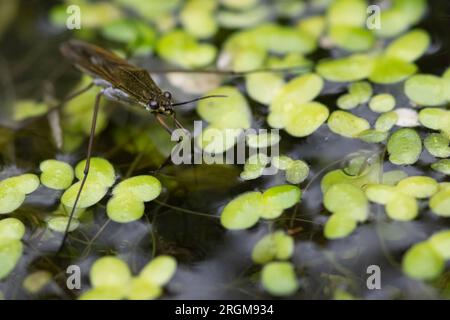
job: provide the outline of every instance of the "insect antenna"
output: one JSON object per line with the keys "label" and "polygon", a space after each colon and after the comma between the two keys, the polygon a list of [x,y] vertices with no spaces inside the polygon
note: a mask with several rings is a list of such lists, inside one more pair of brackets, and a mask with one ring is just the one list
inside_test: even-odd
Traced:
{"label": "insect antenna", "polygon": [[179,103],[172,104],[172,106],[178,106],[183,105],[194,102],[201,100],[212,98],[221,98],[228,97],[225,95],[209,95],[211,96],[206,96],[202,97],[187,101]]}

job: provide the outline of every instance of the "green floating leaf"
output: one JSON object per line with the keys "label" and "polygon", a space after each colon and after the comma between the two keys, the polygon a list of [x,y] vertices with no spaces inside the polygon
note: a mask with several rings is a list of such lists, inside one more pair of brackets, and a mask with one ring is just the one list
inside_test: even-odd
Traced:
{"label": "green floating leaf", "polygon": [[370,83],[366,81],[359,81],[357,82],[351,83],[349,87],[349,94],[353,96],[357,99],[359,104],[367,103],[370,99],[373,93],[373,89]]}
{"label": "green floating leaf", "polygon": [[327,11],[327,17],[328,21],[332,27],[338,25],[361,26],[365,24],[367,18],[366,13],[367,8],[367,4],[365,0],[337,0],[332,2]]}
{"label": "green floating leaf", "polygon": [[260,214],[263,210],[263,198],[261,192],[249,192],[241,195],[237,197],[227,204],[224,208],[221,214],[221,224],[226,228],[232,230],[238,230],[250,228],[256,224],[260,218]]}
{"label": "green floating leaf", "polygon": [[284,170],[288,169],[293,162],[294,160],[287,156],[286,156],[280,155],[282,156],[276,156],[271,159],[273,165],[280,170]]}
{"label": "green floating leaf", "polygon": [[270,10],[265,6],[256,6],[243,11],[220,10],[217,14],[216,17],[218,24],[225,28],[230,28],[243,29],[255,26],[262,23],[270,14]]}
{"label": "green floating leaf", "polygon": [[202,118],[213,126],[219,128],[231,128],[229,129],[240,128],[247,129],[250,127],[252,119],[250,109],[245,98],[236,88],[229,86],[224,86],[207,92],[206,95],[223,95],[227,97],[223,98],[219,98],[203,100],[198,103],[197,112]]}
{"label": "green floating leaf", "polygon": [[294,267],[291,263],[287,262],[270,262],[263,267],[261,274],[263,287],[271,294],[275,296],[287,296],[293,294],[297,290],[299,286],[296,277]]}
{"label": "green floating leaf", "polygon": [[265,168],[270,161],[269,157],[262,153],[257,153],[259,154],[254,154],[249,157],[246,162],[244,166],[244,170],[241,174],[240,177],[245,180],[250,180],[255,179],[261,176],[262,175]]}
{"label": "green floating leaf", "polygon": [[422,242],[414,245],[408,250],[403,258],[402,265],[403,272],[409,276],[416,279],[423,280],[432,280],[438,277],[443,271],[445,266],[445,262],[441,255],[436,252],[431,245],[427,242]]}
{"label": "green floating leaf", "polygon": [[6,214],[14,211],[22,205],[22,204],[25,200],[25,194],[13,188],[10,188],[6,186],[0,182],[0,214]]}
{"label": "green floating leaf", "polygon": [[7,239],[5,240],[0,240],[0,280],[8,276],[9,274],[14,268],[22,255],[23,250],[23,246],[20,240],[15,240]]}
{"label": "green floating leaf", "polygon": [[432,211],[436,214],[440,216],[446,217],[450,217],[450,188],[446,188],[446,189],[441,190],[431,197],[429,204],[430,207]]}
{"label": "green floating leaf", "polygon": [[246,88],[249,95],[252,99],[260,103],[268,105],[272,102],[274,98],[277,94],[280,89],[284,86],[285,82],[282,76],[278,74],[271,72],[265,72],[263,73],[253,73],[246,76]]}
{"label": "green floating leaf", "polygon": [[237,143],[238,137],[242,134],[243,130],[241,129],[234,129],[217,127],[213,125],[210,125],[202,131],[202,132],[197,138],[196,142],[198,147],[207,153],[212,154],[220,154],[233,147]]}
{"label": "green floating leaf", "polygon": [[344,238],[351,234],[357,227],[357,221],[350,216],[341,212],[332,214],[326,223],[324,229],[324,236],[328,239],[332,240],[337,239]]}
{"label": "green floating leaf", "polygon": [[214,2],[206,0],[189,0],[184,6],[180,13],[180,21],[186,31],[192,35],[198,38],[203,39],[211,37],[217,32],[218,28],[217,22],[214,16],[214,10],[217,4]]}
{"label": "green floating leaf", "polygon": [[396,189],[393,185],[377,184],[371,184],[366,187],[365,192],[366,195],[368,199],[372,202],[380,204],[385,205],[393,198],[396,196]]}
{"label": "green floating leaf", "polygon": [[213,62],[217,53],[217,49],[211,44],[199,44],[194,37],[188,33],[182,30],[173,30],[163,35],[158,41],[156,49],[159,55],[168,62],[188,68],[197,68],[207,66]]}
{"label": "green floating leaf", "polygon": [[358,97],[354,95],[348,94],[344,94],[339,97],[337,101],[337,106],[341,109],[346,110],[350,110],[356,108],[359,104],[360,103]]}
{"label": "green floating leaf", "polygon": [[432,75],[425,75],[422,74],[413,76],[405,82],[405,86],[404,88],[406,96],[412,101],[418,105],[423,106],[436,106],[443,105],[447,100],[446,89],[444,80],[436,76]]}
{"label": "green floating leaf", "polygon": [[350,52],[362,52],[367,51],[373,47],[375,43],[375,37],[373,33],[365,28],[361,27],[357,27],[345,25],[338,25],[331,28],[329,32],[331,40],[335,43],[340,47]]}
{"label": "green floating leaf", "polygon": [[312,38],[317,39],[322,35],[325,29],[326,25],[326,21],[325,17],[321,16],[309,16],[307,17],[303,17],[305,18],[299,20],[297,27],[305,33],[310,35]]}
{"label": "green floating leaf", "polygon": [[375,112],[379,113],[383,113],[388,112],[394,109],[396,104],[396,101],[394,97],[390,94],[380,94],[375,96],[370,100],[369,105],[370,109]]}
{"label": "green floating leaf", "polygon": [[275,259],[282,260],[288,259],[292,256],[294,248],[294,241],[292,237],[286,234],[282,231],[278,231],[271,234],[265,236],[259,240],[253,249],[252,254],[252,259],[255,263],[260,264],[265,264]]}
{"label": "green floating leaf", "polygon": [[394,186],[399,182],[409,176],[403,171],[401,170],[391,170],[393,171],[384,172],[382,176],[382,183],[388,185]]}
{"label": "green floating leaf", "polygon": [[8,218],[0,220],[0,242],[3,242],[5,240],[21,240],[25,233],[25,227],[23,223],[19,220],[15,218]]}
{"label": "green floating leaf", "polygon": [[381,56],[376,59],[373,67],[373,71],[369,78],[372,82],[380,84],[390,84],[399,82],[404,80],[408,78],[414,74],[417,70],[417,66],[412,63],[399,59],[386,56]]}
{"label": "green floating leaf", "polygon": [[358,117],[348,112],[344,111],[334,111],[330,116],[328,120],[328,125],[331,131],[335,133],[345,137],[352,138],[356,137],[362,132],[369,129],[370,125],[368,121],[363,118]]}
{"label": "green floating leaf", "polygon": [[387,202],[385,207],[387,215],[393,220],[404,221],[408,221],[412,220],[416,218],[419,212],[418,205],[416,199],[408,195],[400,193],[396,193],[391,196]]}
{"label": "green floating leaf", "polygon": [[424,176],[411,176],[399,182],[397,186],[397,190],[405,194],[419,199],[428,198],[435,194],[439,188],[438,184],[433,178]]}
{"label": "green floating leaf", "polygon": [[263,201],[267,204],[284,209],[288,209],[300,201],[301,195],[301,191],[298,187],[291,185],[280,185],[278,186],[272,187],[266,190],[263,194]]}
{"label": "green floating leaf", "polygon": [[22,284],[23,287],[28,293],[35,294],[42,290],[44,287],[52,281],[53,276],[50,272],[42,270],[31,273],[24,280]]}
{"label": "green floating leaf", "polygon": [[376,121],[375,125],[375,129],[379,131],[382,131],[387,132],[393,128],[397,122],[399,117],[397,113],[392,111],[392,112],[383,113]]}
{"label": "green floating leaf", "polygon": [[357,137],[363,141],[369,143],[379,143],[385,141],[388,137],[388,132],[381,131],[370,129],[359,133]]}
{"label": "green floating leaf", "polygon": [[106,287],[96,287],[83,293],[79,298],[79,300],[119,300],[124,298],[125,294],[125,290],[121,287],[112,287],[108,286]]}
{"label": "green floating leaf", "polygon": [[315,99],[320,93],[323,87],[324,83],[323,79],[316,74],[312,73],[296,77],[283,86],[278,92],[271,104],[270,107],[271,112],[282,113],[289,113],[298,106],[309,102]]}
{"label": "green floating leaf", "polygon": [[437,171],[446,175],[450,175],[450,159],[442,159],[437,162],[432,164],[431,167],[433,170]]}
{"label": "green floating leaf", "polygon": [[374,58],[367,55],[356,54],[348,57],[337,59],[326,59],[319,62],[317,66],[317,72],[324,78],[329,81],[340,82],[346,82],[362,80],[370,76],[374,67]]}
{"label": "green floating leaf", "polygon": [[108,201],[106,210],[109,218],[114,221],[120,223],[128,223],[140,219],[144,214],[145,207],[143,201],[134,195],[125,193],[120,193],[115,195]]}
{"label": "green floating leaf", "polygon": [[399,130],[392,134],[388,141],[387,148],[389,155],[389,159],[393,164],[400,165],[410,165],[415,163],[419,158],[422,151],[422,143],[420,137],[416,131],[408,128],[404,128]]}
{"label": "green floating leaf", "polygon": [[441,134],[438,134],[434,133],[429,135],[424,139],[424,145],[428,152],[432,155],[439,158],[445,158],[450,157],[450,139],[449,139],[445,136]]}
{"label": "green floating leaf", "polygon": [[430,37],[426,31],[420,29],[416,29],[405,34],[394,41],[387,47],[385,52],[386,56],[395,58],[410,62],[414,61],[421,57],[427,50],[429,46],[431,41]]}
{"label": "green floating leaf", "polygon": [[0,182],[0,189],[2,185],[6,188],[9,189],[13,188],[20,192],[25,194],[29,194],[35,191],[39,186],[40,182],[38,176],[37,176],[33,174],[24,174],[17,176],[6,179]]}
{"label": "green floating leaf", "polygon": [[[49,219],[48,218],[47,224],[49,228],[50,229],[57,232],[64,233],[66,230],[67,226],[69,222],[69,217],[65,216],[56,216]],[[78,220],[74,218],[71,222],[69,229],[66,231],[70,232],[71,232],[75,230],[79,227],[79,220]]]}
{"label": "green floating leaf", "polygon": [[331,186],[324,195],[324,199],[323,201],[325,208],[331,212],[347,215],[353,219],[353,220],[361,222],[366,220],[368,215],[368,201],[363,191],[359,188],[351,184],[339,183]]}
{"label": "green floating leaf", "polygon": [[152,260],[144,267],[140,273],[139,278],[144,279],[149,283],[160,286],[164,286],[168,283],[175,273],[177,266],[177,262],[173,257],[166,255],[160,255]]}
{"label": "green floating leaf", "polygon": [[90,272],[90,280],[93,287],[125,288],[130,280],[131,278],[131,273],[129,269],[127,264],[122,260],[116,257],[112,256],[106,256],[96,260],[92,266]]}
{"label": "green floating leaf", "polygon": [[438,108],[425,108],[420,111],[419,116],[419,120],[421,124],[427,128],[434,130],[439,130],[447,128],[447,130],[450,126],[450,113],[446,110]]}
{"label": "green floating leaf", "polygon": [[45,114],[48,110],[48,105],[44,103],[39,103],[35,101],[31,100],[20,100],[14,104],[13,111],[14,113],[12,118],[16,121],[20,121]]}
{"label": "green floating leaf", "polygon": [[435,252],[439,254],[443,259],[448,260],[450,259],[450,230],[445,230],[434,234],[434,235],[429,238],[428,242]]}
{"label": "green floating leaf", "polygon": [[152,176],[148,175],[142,175],[126,179],[115,186],[112,192],[113,195],[117,195],[121,194],[136,198],[141,201],[146,202],[151,201],[159,196],[161,192],[162,188],[160,181],[156,178]]}
{"label": "green floating leaf", "polygon": [[327,107],[321,103],[315,102],[310,102],[294,107],[290,112],[286,114],[287,119],[286,122],[286,132],[295,137],[303,137],[307,136],[311,134],[319,128],[327,119],[329,115],[329,111]]}
{"label": "green floating leaf", "polygon": [[290,183],[295,184],[299,184],[306,180],[308,176],[310,171],[309,167],[307,163],[301,160],[292,160],[288,165],[286,169],[286,180]]}
{"label": "green floating leaf", "polygon": [[162,295],[162,288],[158,285],[152,283],[141,277],[137,277],[132,279],[130,285],[127,296],[128,299],[133,300],[152,300],[157,298]]}
{"label": "green floating leaf", "polygon": [[46,160],[40,163],[40,169],[42,172],[40,179],[42,184],[49,188],[57,190],[63,190],[69,188],[74,178],[74,171],[71,165],[65,162],[60,161],[51,159],[52,160]]}
{"label": "green floating leaf", "polygon": [[[114,169],[111,163],[105,159],[96,157],[90,158],[90,168],[87,180],[87,182],[97,183],[108,188],[114,184],[116,178]],[[84,175],[84,170],[86,163],[86,159],[78,163],[75,168],[75,175],[77,179],[82,180]]]}
{"label": "green floating leaf", "polygon": [[[106,194],[109,188],[101,184],[96,181],[86,181],[86,182],[82,190],[81,194],[77,203],[77,208],[86,208],[91,206],[99,202]],[[65,207],[73,208],[76,198],[81,186],[81,181],[74,184],[65,191],[61,198],[61,202]]]}

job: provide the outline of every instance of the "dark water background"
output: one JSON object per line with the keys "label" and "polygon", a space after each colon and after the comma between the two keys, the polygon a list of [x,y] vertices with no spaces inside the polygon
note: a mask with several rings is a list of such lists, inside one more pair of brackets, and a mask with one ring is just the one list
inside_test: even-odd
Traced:
{"label": "dark water background", "polygon": [[[379,299],[450,298],[450,268],[436,282],[424,283],[403,277],[400,267],[401,257],[412,244],[424,240],[437,231],[450,228],[450,220],[437,217],[429,212],[426,201],[421,202],[420,218],[410,222],[394,222],[387,218],[382,207],[372,205],[371,218],[346,239],[330,242],[323,237],[323,225],[329,216],[321,203],[320,176],[311,181],[321,169],[328,167],[326,172],[344,165],[338,161],[351,153],[363,150],[381,151],[381,147],[337,136],[324,125],[310,137],[298,139],[282,134],[282,151],[294,158],[300,158],[312,166],[309,178],[302,186],[311,183],[297,209],[296,220],[291,221],[294,210],[288,210],[274,222],[261,222],[253,229],[242,231],[226,231],[220,225],[218,218],[222,207],[240,193],[252,190],[263,190],[271,186],[285,183],[283,175],[265,177],[249,182],[239,180],[240,167],[205,166],[173,166],[165,169],[159,177],[165,185],[174,185],[170,192],[166,191],[154,202],[147,204],[145,217],[133,223],[119,224],[107,221],[105,210],[106,198],[94,208],[93,220],[84,224],[70,237],[70,247],[65,258],[54,258],[54,252],[62,237],[45,229],[44,217],[58,205],[60,194],[42,186],[27,199],[26,203],[12,215],[22,220],[28,227],[24,241],[24,254],[14,272],[0,283],[0,289],[7,299],[22,298],[28,299],[75,298],[80,292],[65,289],[65,267],[70,264],[78,264],[83,270],[83,289],[89,288],[88,270],[95,259],[106,254],[115,254],[125,259],[135,274],[156,254],[171,254],[180,262],[177,273],[168,286],[164,299],[241,299],[270,298],[259,285],[258,268],[251,262],[251,251],[256,242],[271,230],[278,228],[296,230],[293,260],[300,283],[300,289],[291,299],[329,299],[336,288],[341,288],[360,298]],[[65,62],[58,52],[59,43],[70,37],[70,33],[55,30],[48,21],[48,11],[57,1],[44,1],[24,0],[12,25],[0,40],[0,122],[1,128],[0,179],[22,172],[39,173],[38,164],[45,159],[61,157],[74,164],[85,157],[85,147],[64,156],[50,141],[49,123],[44,119],[22,127],[15,126],[5,114],[16,99],[30,98],[41,100],[46,82],[53,83],[56,97],[62,98],[78,81],[80,74]],[[432,35],[433,43],[429,53],[418,61],[421,72],[440,75],[450,64],[450,1],[429,1],[430,10],[419,26],[427,30]],[[96,141],[94,155],[108,157],[120,175],[124,175],[136,156],[122,149],[110,154],[115,145],[113,137],[114,129],[130,125],[159,130],[151,117],[146,118],[110,103],[111,117],[109,125]],[[54,282],[37,295],[30,295],[20,287],[24,277],[33,271],[45,269],[53,273]],[[444,182],[444,176],[429,169],[433,159],[425,150],[417,165],[402,168],[411,175],[427,175]],[[332,110],[336,109],[336,98],[346,90],[345,85],[328,84],[319,99]],[[382,290],[371,290],[366,288],[367,266],[380,265],[382,272]],[[374,86],[375,92],[386,91],[394,93],[401,108],[410,106],[400,86]],[[148,174],[153,167],[151,159],[144,159],[132,174]],[[375,115],[365,106],[360,106],[355,112],[374,123]],[[198,117],[193,109],[181,114],[181,122],[188,124]],[[263,106],[252,103],[255,119],[267,113]],[[319,50],[312,58],[316,60],[331,53]],[[242,79],[232,79],[229,83],[242,87]],[[394,165],[384,162],[384,170],[398,169]],[[155,65],[153,59],[141,61],[141,65]],[[175,89],[172,93],[179,98],[186,95]]]}

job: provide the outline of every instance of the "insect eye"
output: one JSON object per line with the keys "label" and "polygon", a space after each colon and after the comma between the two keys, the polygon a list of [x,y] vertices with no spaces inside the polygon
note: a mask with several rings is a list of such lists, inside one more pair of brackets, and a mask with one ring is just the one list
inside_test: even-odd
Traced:
{"label": "insect eye", "polygon": [[165,93],[164,91],[164,97],[168,99],[171,99],[172,96],[171,93],[166,91]]}
{"label": "insect eye", "polygon": [[154,100],[151,100],[149,103],[150,108],[155,109],[158,107],[158,102]]}

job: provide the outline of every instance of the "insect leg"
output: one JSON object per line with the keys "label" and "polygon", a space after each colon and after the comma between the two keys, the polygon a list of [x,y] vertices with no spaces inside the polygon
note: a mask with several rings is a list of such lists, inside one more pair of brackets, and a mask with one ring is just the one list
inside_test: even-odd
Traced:
{"label": "insect leg", "polygon": [[103,93],[104,92],[99,92],[96,96],[92,119],[91,127],[86,159],[86,162],[83,173],[83,177],[81,181],[80,187],[76,196],[75,201],[71,210],[68,221],[60,247],[58,251],[60,253],[64,246],[67,239],[70,228],[70,225],[73,219],[77,204],[81,195],[82,190],[86,182],[89,171],[90,166],[90,162],[94,140],[95,131],[98,113],[100,105],[100,99]]}

